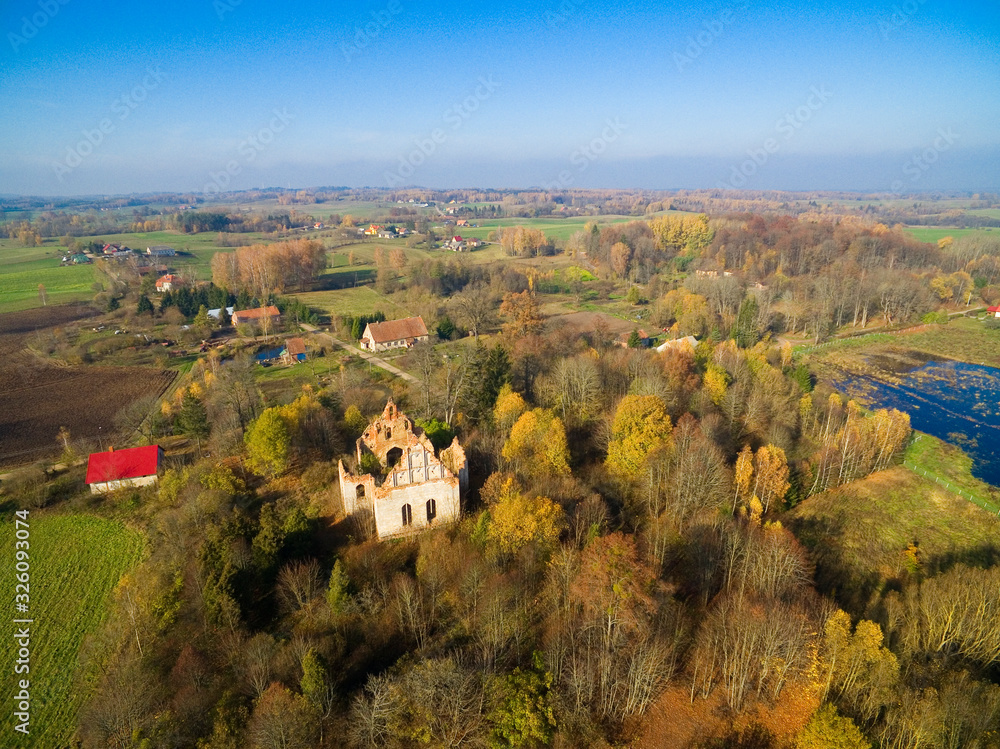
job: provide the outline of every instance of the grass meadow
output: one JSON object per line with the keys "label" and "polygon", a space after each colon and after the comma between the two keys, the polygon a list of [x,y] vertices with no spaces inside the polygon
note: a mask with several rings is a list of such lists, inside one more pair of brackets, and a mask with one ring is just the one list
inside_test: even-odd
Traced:
{"label": "grass meadow", "polygon": [[[68,746],[76,725],[78,710],[95,687],[99,674],[95,663],[86,670],[81,669],[78,656],[87,635],[94,632],[107,615],[114,590],[123,576],[141,560],[145,549],[144,537],[117,522],[86,515],[49,515],[33,512],[29,518],[30,576],[31,658],[30,664],[31,720],[30,739],[16,742],[18,746],[44,748]],[[15,547],[15,527],[11,518],[0,521],[0,554],[6,563],[5,572],[0,579],[0,599],[10,606],[14,599],[13,558]],[[12,654],[13,616],[0,617],[0,631],[5,653]],[[14,682],[11,663],[6,662],[3,683],[3,704],[9,708],[12,703]],[[11,720],[9,711],[5,720],[8,732]]]}
{"label": "grass meadow", "polygon": [[[869,613],[881,598],[908,569],[906,551],[911,542],[916,545],[923,567],[930,572],[958,561],[974,564],[1000,560],[1000,521],[973,503],[900,466],[807,499],[789,513],[787,523],[810,551],[817,568],[816,578],[819,589],[834,596],[845,609],[857,617]],[[950,467],[938,464],[939,469],[949,475],[968,473],[949,451]]]}
{"label": "grass meadow", "polygon": [[984,233],[988,235],[1000,236],[1000,228],[985,228],[981,229],[925,226],[907,226],[904,230],[918,240],[924,242],[936,243],[941,239],[949,236],[955,239],[966,236],[979,233]]}

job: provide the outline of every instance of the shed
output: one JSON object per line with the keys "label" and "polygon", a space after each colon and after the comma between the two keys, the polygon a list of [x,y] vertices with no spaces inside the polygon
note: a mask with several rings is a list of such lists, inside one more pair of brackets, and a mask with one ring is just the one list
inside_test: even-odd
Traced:
{"label": "shed", "polygon": [[89,454],[86,481],[94,494],[107,493],[126,486],[142,486],[155,483],[158,479],[158,471],[163,459],[163,450],[157,445],[146,446],[116,450],[112,448],[106,452]]}

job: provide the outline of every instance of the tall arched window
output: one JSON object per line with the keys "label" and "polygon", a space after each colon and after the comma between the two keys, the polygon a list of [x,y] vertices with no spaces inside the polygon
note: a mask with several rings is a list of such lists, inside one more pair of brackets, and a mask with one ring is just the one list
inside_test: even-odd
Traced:
{"label": "tall arched window", "polygon": [[365,486],[362,484],[358,484],[356,488],[356,498],[360,499],[365,497],[366,493]]}
{"label": "tall arched window", "polygon": [[427,522],[429,523],[435,519],[436,515],[436,500],[432,498],[426,502],[426,508]]}
{"label": "tall arched window", "polygon": [[404,504],[402,507],[402,523],[404,526],[408,526],[412,524],[412,510],[410,504]]}

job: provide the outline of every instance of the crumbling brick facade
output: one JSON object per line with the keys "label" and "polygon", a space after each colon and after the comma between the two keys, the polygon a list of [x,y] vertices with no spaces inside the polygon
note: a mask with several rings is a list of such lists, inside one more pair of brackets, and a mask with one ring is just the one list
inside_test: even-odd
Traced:
{"label": "crumbling brick facade", "polygon": [[380,539],[411,535],[432,526],[457,521],[460,515],[461,497],[468,485],[468,471],[465,453],[456,438],[438,454],[426,435],[389,400],[381,417],[368,426],[356,445],[358,465],[366,453],[377,457],[384,476],[382,480],[371,474],[353,475],[339,462],[340,487],[345,509],[348,514],[371,512],[374,516],[375,528]]}

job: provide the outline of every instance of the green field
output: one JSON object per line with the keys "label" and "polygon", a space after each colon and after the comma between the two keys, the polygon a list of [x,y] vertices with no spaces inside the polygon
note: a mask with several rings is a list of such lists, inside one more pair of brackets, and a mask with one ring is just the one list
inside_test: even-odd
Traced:
{"label": "green field", "polygon": [[61,266],[58,258],[46,258],[28,261],[0,263],[0,312],[10,312],[42,306],[39,294],[39,284],[44,285],[48,304],[58,304],[90,299],[95,295],[92,287],[95,280],[93,265]]}
{"label": "green field", "polygon": [[[582,230],[587,223],[596,222],[601,229],[608,225],[640,220],[648,220],[652,216],[638,216],[604,215],[599,217],[585,216],[566,218],[516,218],[469,220],[478,227],[448,227],[456,234],[482,239],[486,239],[489,233],[499,227],[510,226],[523,226],[542,230],[549,239],[566,241],[575,233]],[[685,212],[672,211],[654,214],[656,215],[681,214]]]}
{"label": "green field", "polygon": [[[216,242],[217,233],[209,232],[194,234],[184,234],[173,230],[159,232],[116,234],[82,238],[102,242],[123,244],[134,249],[145,251],[148,246],[159,245],[166,245],[182,252],[191,253],[166,260],[169,265],[176,267],[183,267],[193,271],[199,280],[211,280],[210,258],[217,252],[232,251],[233,248],[219,247]],[[247,245],[264,242],[263,237],[260,233],[245,233],[243,234],[226,234],[227,238]]]}
{"label": "green field", "polygon": [[918,240],[924,242],[936,243],[941,239],[949,236],[955,239],[973,234],[981,233],[985,233],[989,235],[1000,236],[1000,228],[987,228],[979,229],[944,227],[916,226],[909,226],[904,229]]}
{"label": "green field", "polygon": [[[47,515],[32,513],[29,522],[30,585],[31,651],[30,671],[31,715],[30,740],[15,742],[10,728],[13,697],[13,616],[4,616],[0,621],[0,636],[5,654],[3,690],[5,745],[46,748],[67,746],[75,729],[78,711],[94,687],[98,675],[92,670],[86,673],[79,668],[78,655],[85,636],[95,631],[107,615],[113,592],[123,575],[139,562],[144,553],[145,544],[142,536],[116,522],[85,515]],[[0,547],[6,567],[0,585],[0,599],[11,608],[15,592],[13,574],[16,533],[13,518],[7,517],[0,524]]]}
{"label": "green field", "polygon": [[314,308],[326,311],[333,320],[343,315],[368,315],[380,310],[390,319],[411,314],[408,310],[386,298],[370,286],[359,286],[337,290],[309,292],[292,295],[298,300]]}

